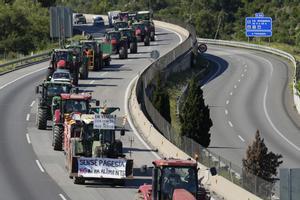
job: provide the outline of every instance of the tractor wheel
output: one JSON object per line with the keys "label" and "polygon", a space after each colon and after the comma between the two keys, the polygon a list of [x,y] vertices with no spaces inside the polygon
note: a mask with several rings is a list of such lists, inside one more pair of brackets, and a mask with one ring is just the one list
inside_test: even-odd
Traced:
{"label": "tractor wheel", "polygon": [[155,33],[154,32],[150,32],[150,35],[151,41],[155,41]]}
{"label": "tractor wheel", "polygon": [[125,184],[126,180],[124,179],[115,179],[114,181],[114,185],[121,186],[125,186]]}
{"label": "tractor wheel", "polygon": [[136,53],[137,53],[137,43],[133,43],[135,42],[131,43],[130,44],[130,52],[131,54]]}
{"label": "tractor wheel", "polygon": [[74,76],[73,81],[73,83],[76,87],[78,84],[78,75],[80,74],[75,73]]}
{"label": "tractor wheel", "polygon": [[85,183],[85,179],[81,177],[74,177],[74,184],[77,184],[81,185]]}
{"label": "tractor wheel", "polygon": [[125,47],[122,46],[119,51],[119,59],[125,59],[126,57],[126,51]]}
{"label": "tractor wheel", "polygon": [[63,143],[63,128],[64,127],[60,126],[55,125],[53,129],[53,146],[54,150],[59,151],[63,150],[62,149]]}
{"label": "tractor wheel", "polygon": [[115,148],[116,154],[120,156],[123,155],[123,145],[121,141],[120,140],[116,140],[115,143]]}
{"label": "tractor wheel", "polygon": [[38,129],[43,130],[45,130],[47,127],[48,111],[48,109],[40,108],[38,108],[38,116],[37,125]]}
{"label": "tractor wheel", "polygon": [[80,79],[85,80],[88,78],[88,67],[87,66],[83,66],[82,73],[80,73]]}
{"label": "tractor wheel", "polygon": [[150,37],[149,36],[145,36],[144,43],[145,46],[149,46],[150,44]]}
{"label": "tractor wheel", "polygon": [[104,62],[104,66],[110,66],[110,60],[108,59],[107,58]]}

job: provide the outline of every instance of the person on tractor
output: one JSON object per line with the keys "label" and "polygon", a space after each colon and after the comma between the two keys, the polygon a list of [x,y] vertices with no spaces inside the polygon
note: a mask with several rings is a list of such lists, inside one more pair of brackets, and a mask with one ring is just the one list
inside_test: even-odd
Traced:
{"label": "person on tractor", "polygon": [[171,200],[174,190],[177,186],[181,185],[182,182],[180,177],[181,176],[176,173],[175,168],[170,168],[169,173],[165,175],[163,183],[163,193],[164,199],[169,200]]}
{"label": "person on tractor", "polygon": [[59,60],[57,64],[57,68],[65,68],[66,66],[66,61],[64,60]]}

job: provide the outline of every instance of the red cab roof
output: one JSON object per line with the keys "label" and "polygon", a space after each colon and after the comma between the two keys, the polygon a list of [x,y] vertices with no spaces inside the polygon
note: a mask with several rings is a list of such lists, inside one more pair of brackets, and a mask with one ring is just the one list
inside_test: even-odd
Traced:
{"label": "red cab roof", "polygon": [[71,94],[63,93],[65,94],[61,94],[61,98],[64,100],[74,99],[75,100],[89,100],[93,97],[88,93],[83,93],[75,94]]}
{"label": "red cab roof", "polygon": [[191,160],[187,160],[173,159],[159,159],[161,160],[157,160],[153,161],[153,164],[156,166],[166,166],[183,167],[197,167],[197,163],[195,161]]}

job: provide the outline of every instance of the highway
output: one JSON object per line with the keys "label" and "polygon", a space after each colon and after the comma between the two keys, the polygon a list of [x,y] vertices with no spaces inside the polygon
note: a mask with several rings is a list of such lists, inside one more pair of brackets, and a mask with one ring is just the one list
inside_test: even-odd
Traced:
{"label": "highway", "polygon": [[242,166],[242,160],[245,156],[248,145],[252,143],[254,139],[256,130],[258,129],[268,148],[272,151],[283,155],[283,163],[280,167],[300,167],[300,159],[299,155],[300,149],[300,119],[293,105],[293,100],[290,83],[293,70],[287,61],[279,57],[269,54],[261,52],[230,47],[209,45],[205,57],[213,61],[217,64],[206,79],[207,83],[203,86],[205,101],[210,107],[211,117],[214,124],[211,130],[212,136],[211,141],[210,150],[230,161],[237,166]]}
{"label": "highway", "polygon": [[[126,199],[134,199],[138,186],[146,182],[150,183],[151,177],[139,174],[139,170],[142,165],[146,164],[151,167],[151,161],[157,158],[151,149],[148,149],[135,133],[131,131],[121,138],[128,156],[134,159],[134,173],[135,179],[127,181],[125,187],[117,188],[92,182],[89,182],[85,185],[75,185],[68,176],[64,167],[65,162],[63,152],[52,151],[51,140],[52,130],[41,131],[36,129],[35,125],[37,106],[37,102],[34,91],[36,86],[44,79],[48,62],[46,62],[6,74],[0,77],[0,111],[2,114],[0,124],[1,130],[0,147],[1,151],[0,162],[0,189],[1,199],[19,200],[28,199],[32,200],[37,199],[53,200],[54,199],[72,199],[76,200],[85,199],[93,200]],[[90,72],[88,80],[80,81],[80,90],[93,91],[93,98],[101,99],[102,104],[105,100],[108,106],[119,106],[121,109],[119,115],[125,115],[125,94],[129,84],[134,77],[152,62],[150,58],[150,52],[155,49],[159,51],[161,56],[166,53],[177,45],[182,40],[182,36],[166,30],[157,28],[157,36],[156,41],[151,43],[150,47],[139,46],[138,54],[130,55],[128,60],[119,60],[115,55],[110,67],[105,68],[99,72]]]}

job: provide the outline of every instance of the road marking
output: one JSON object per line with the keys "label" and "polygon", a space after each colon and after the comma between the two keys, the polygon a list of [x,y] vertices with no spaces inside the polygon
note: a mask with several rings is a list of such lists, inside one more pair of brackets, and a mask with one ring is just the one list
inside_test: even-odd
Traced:
{"label": "road marking", "polygon": [[26,119],[26,121],[29,121],[30,117],[30,114],[27,114]]}
{"label": "road marking", "polygon": [[238,134],[239,139],[243,142],[245,142],[245,140],[239,135]]}
{"label": "road marking", "polygon": [[244,72],[247,72],[247,69],[244,69]]}
{"label": "road marking", "polygon": [[[129,107],[128,109],[129,103],[129,97],[131,90],[131,88],[136,79],[140,76],[138,75],[136,75],[131,81],[127,87],[125,95],[125,103],[124,107],[125,109],[125,113],[128,117],[127,116],[128,124],[129,122],[131,129],[132,127],[133,132],[137,137],[143,144],[148,150],[152,150],[148,144],[143,140],[137,131],[133,123],[129,114]],[[152,151],[150,152],[158,159],[162,158],[156,153]]]}
{"label": "road marking", "polygon": [[233,94],[233,92],[230,92],[230,96],[234,95]]}
{"label": "road marking", "polygon": [[228,115],[228,111],[229,110],[225,109],[225,114]]}
{"label": "road marking", "polygon": [[103,76],[107,74],[109,72],[104,72],[104,73],[99,76]]}
{"label": "road marking", "polygon": [[38,161],[40,160],[36,160],[36,163],[41,171],[42,172],[44,173],[45,172],[40,162]]}
{"label": "road marking", "polygon": [[67,200],[64,196],[63,194],[59,194],[59,197],[63,200]]}
{"label": "road marking", "polygon": [[175,31],[167,29],[168,31],[172,32],[178,36],[180,40],[179,44],[183,42],[183,39],[181,35]]}
{"label": "road marking", "polygon": [[232,128],[233,126],[233,125],[231,121],[228,121],[228,123]]}
{"label": "road marking", "polygon": [[92,80],[92,82],[91,80],[89,84],[93,84],[95,81],[96,80]]}
{"label": "road marking", "polygon": [[237,85],[234,85],[235,90],[237,87]]}
{"label": "road marking", "polygon": [[229,100],[227,100],[226,102],[227,106],[229,104]]}
{"label": "road marking", "polygon": [[0,87],[0,90],[17,81],[23,78],[33,74],[37,72],[41,71],[47,68],[49,67],[46,67],[46,68],[42,68],[35,71],[31,72],[27,74],[25,74],[14,80],[7,83]]}
{"label": "road marking", "polygon": [[31,101],[33,102],[30,104],[30,108],[31,106],[32,108],[35,103],[35,101]]}
{"label": "road marking", "polygon": [[243,67],[247,68],[247,64]]}
{"label": "road marking", "polygon": [[31,144],[31,141],[28,133],[27,132],[26,137],[28,144]]}
{"label": "road marking", "polygon": [[242,81],[240,80],[239,78],[238,82]]}
{"label": "road marking", "polygon": [[244,74],[241,74],[241,77],[244,77]]}

